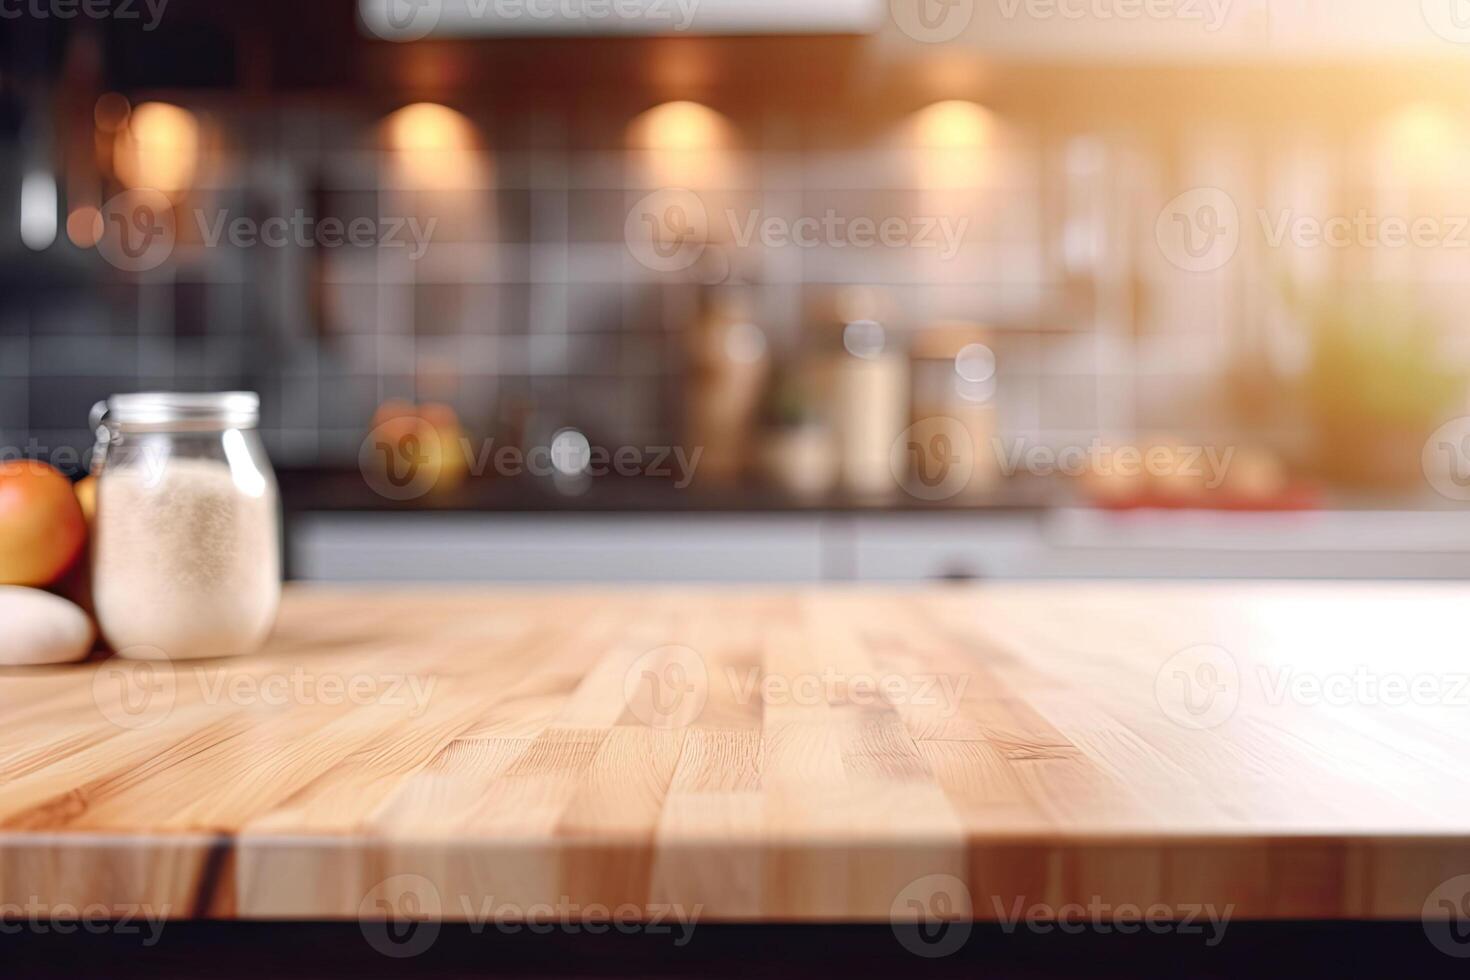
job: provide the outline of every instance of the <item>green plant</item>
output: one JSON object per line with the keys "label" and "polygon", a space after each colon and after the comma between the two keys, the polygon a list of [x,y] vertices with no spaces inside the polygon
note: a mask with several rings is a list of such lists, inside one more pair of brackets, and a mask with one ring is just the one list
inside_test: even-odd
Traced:
{"label": "green plant", "polygon": [[1316,427],[1319,472],[1345,484],[1384,489],[1413,487],[1422,478],[1420,456],[1424,439],[1451,409],[1465,388],[1465,374],[1451,365],[1442,350],[1441,333],[1436,321],[1400,293],[1381,287],[1344,291],[1310,300],[1287,293],[1310,333],[1311,359],[1303,384],[1308,409]]}
{"label": "green plant", "polygon": [[1448,365],[1441,349],[1440,331],[1432,318],[1398,296],[1382,291],[1359,295],[1334,295],[1307,304],[1313,356],[1306,380],[1308,397],[1316,415],[1339,424],[1359,423],[1392,428],[1418,428],[1434,424],[1464,387],[1464,374]]}

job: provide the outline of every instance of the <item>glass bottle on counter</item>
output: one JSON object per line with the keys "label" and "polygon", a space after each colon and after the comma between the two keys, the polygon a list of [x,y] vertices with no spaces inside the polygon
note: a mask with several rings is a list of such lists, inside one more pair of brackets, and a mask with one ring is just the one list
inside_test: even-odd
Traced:
{"label": "glass bottle on counter", "polygon": [[905,428],[909,402],[909,363],[877,321],[861,320],[847,323],[843,330],[844,352],[836,357],[834,385],[834,407],[842,464],[843,485],[848,492],[861,499],[888,499],[896,494],[898,487],[890,462],[895,443]]}
{"label": "glass bottle on counter", "polygon": [[257,432],[260,399],[253,393],[209,394],[156,393],[116,395],[93,408],[93,427],[99,437],[92,468],[99,481],[92,561],[94,598],[100,629],[111,647],[121,656],[134,659],[167,660],[240,656],[260,649],[274,625],[281,593],[280,516],[277,483]]}

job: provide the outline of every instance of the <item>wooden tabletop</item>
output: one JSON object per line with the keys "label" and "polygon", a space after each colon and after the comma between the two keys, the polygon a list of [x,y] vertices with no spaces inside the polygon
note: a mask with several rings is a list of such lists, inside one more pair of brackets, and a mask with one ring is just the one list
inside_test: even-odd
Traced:
{"label": "wooden tabletop", "polygon": [[1233,907],[1235,917],[1418,918],[1441,883],[1470,872],[1470,708],[1469,588],[1435,586],[1054,584],[871,591],[369,591],[289,588],[276,637],[260,657],[157,666],[106,660],[65,668],[0,673],[0,903],[146,903],[185,916],[348,919],[410,892],[418,906],[457,919],[492,896],[496,904],[679,906],[719,920],[890,920],[918,901],[993,920],[1032,903]]}

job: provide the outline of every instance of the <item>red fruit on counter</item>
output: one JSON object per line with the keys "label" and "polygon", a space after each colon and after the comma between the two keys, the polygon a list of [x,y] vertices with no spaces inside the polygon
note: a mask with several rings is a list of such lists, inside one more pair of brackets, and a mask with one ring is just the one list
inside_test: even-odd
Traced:
{"label": "red fruit on counter", "polygon": [[0,585],[48,586],[62,576],[74,562],[85,544],[87,524],[69,479],[43,461],[14,460],[0,463]]}

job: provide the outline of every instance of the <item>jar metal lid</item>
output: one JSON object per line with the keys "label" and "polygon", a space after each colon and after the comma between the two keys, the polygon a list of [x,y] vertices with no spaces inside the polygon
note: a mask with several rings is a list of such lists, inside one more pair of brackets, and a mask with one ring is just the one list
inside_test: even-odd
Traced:
{"label": "jar metal lid", "polygon": [[259,420],[259,396],[252,392],[188,393],[149,392],[113,395],[105,403],[105,422],[128,426],[225,426],[235,428],[248,428],[256,426]]}

